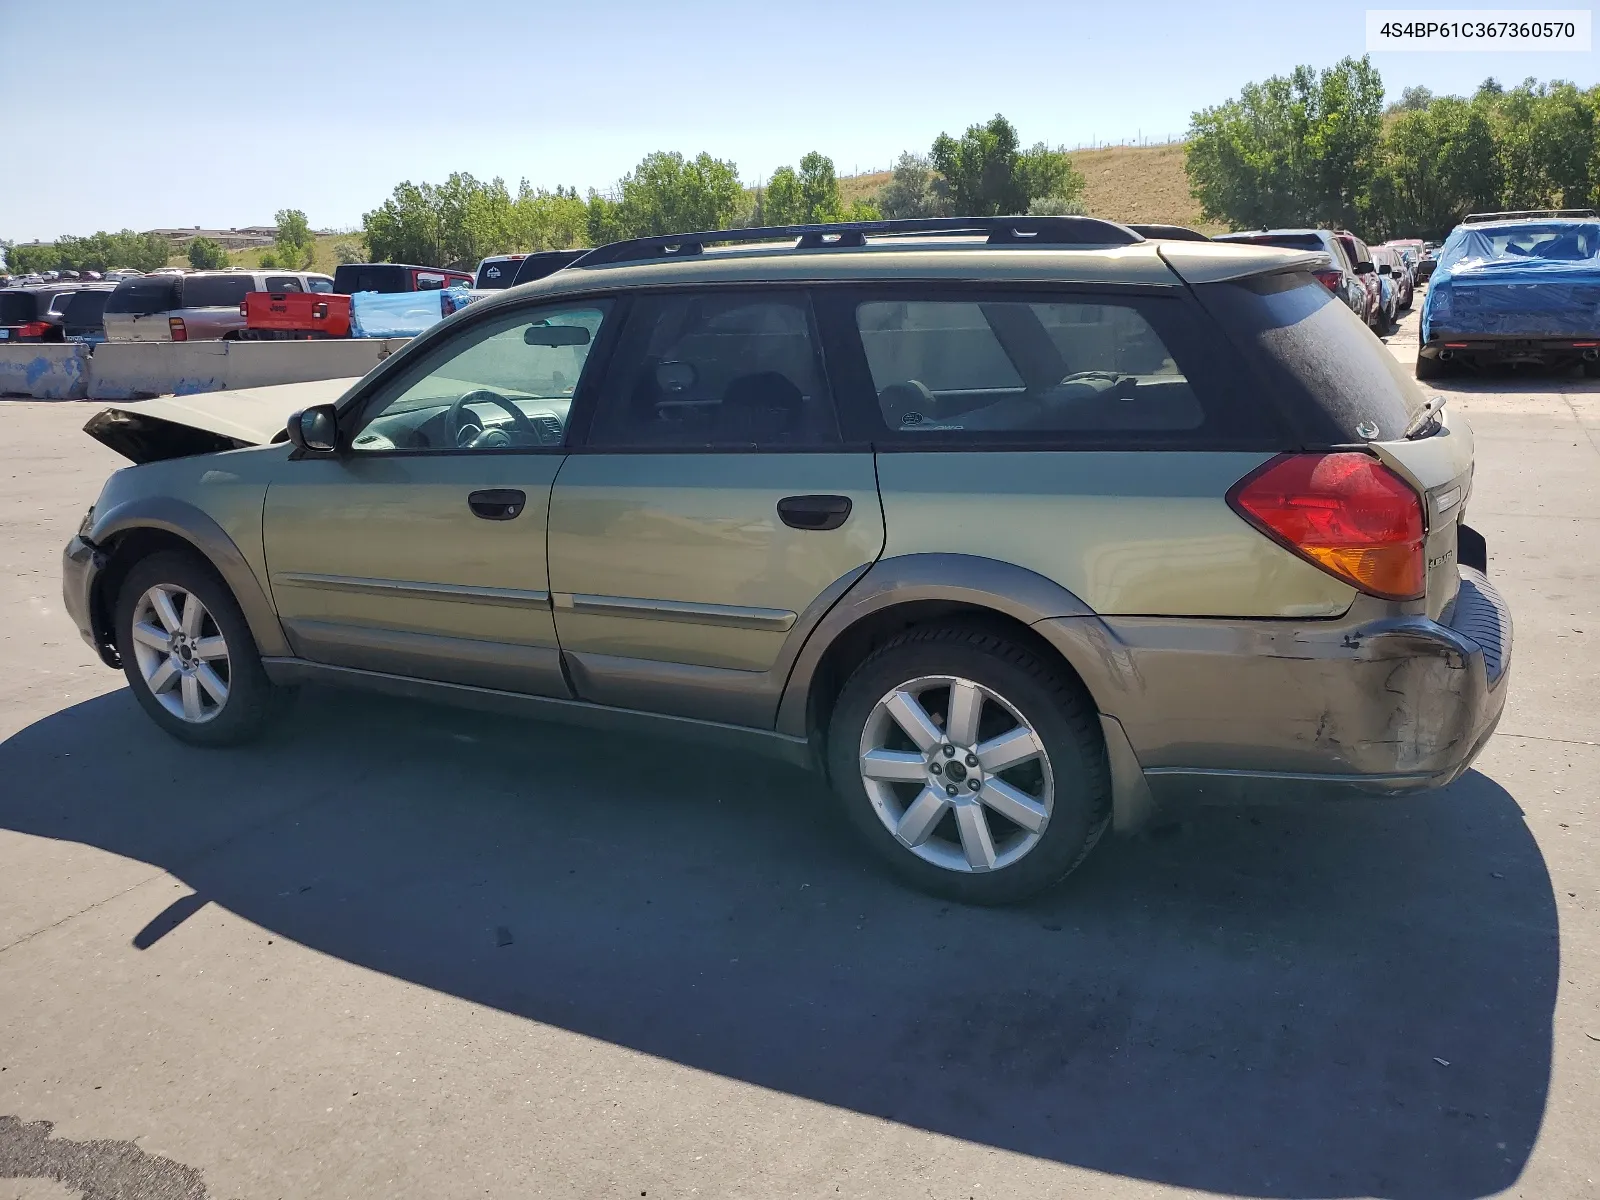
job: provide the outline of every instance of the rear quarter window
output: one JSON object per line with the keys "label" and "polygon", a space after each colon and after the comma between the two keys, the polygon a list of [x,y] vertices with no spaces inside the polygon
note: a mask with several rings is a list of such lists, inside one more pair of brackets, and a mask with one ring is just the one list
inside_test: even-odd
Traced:
{"label": "rear quarter window", "polygon": [[1308,274],[1296,271],[1254,277],[1246,280],[1202,285],[1195,290],[1252,363],[1265,377],[1270,391],[1286,408],[1302,436],[1313,445],[1397,439],[1425,404],[1425,399],[1404,367],[1347,306]]}
{"label": "rear quarter window", "polygon": [[247,274],[223,276],[193,276],[184,278],[181,291],[183,308],[236,308],[250,291],[255,290],[254,278]]}
{"label": "rear quarter window", "polygon": [[932,288],[921,294],[857,295],[841,314],[846,295],[830,297],[831,321],[846,322],[859,342],[866,376],[856,394],[868,389],[869,440],[907,447],[1100,447],[1281,449],[1286,432],[1270,407],[1229,368],[1231,353],[1209,316],[1188,297],[1140,295],[1119,291],[1028,294]]}

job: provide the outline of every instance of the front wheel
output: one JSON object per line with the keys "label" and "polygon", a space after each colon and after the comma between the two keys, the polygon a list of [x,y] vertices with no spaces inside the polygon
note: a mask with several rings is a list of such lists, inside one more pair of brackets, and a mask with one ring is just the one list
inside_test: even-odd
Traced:
{"label": "front wheel", "polygon": [[116,642],[130,688],[149,716],[170,735],[195,745],[222,746],[243,743],[259,735],[281,709],[287,695],[268,680],[247,623],[232,593],[206,562],[189,553],[163,551],[135,564],[123,582],[116,605]]}
{"label": "front wheel", "polygon": [[1082,862],[1110,823],[1110,778],[1098,722],[1083,690],[1033,651],[986,630],[952,626],[913,630],[887,643],[858,667],[841,691],[829,728],[828,759],[831,780],[855,828],[898,875],[922,890],[970,904],[1018,902],[1057,883]]}

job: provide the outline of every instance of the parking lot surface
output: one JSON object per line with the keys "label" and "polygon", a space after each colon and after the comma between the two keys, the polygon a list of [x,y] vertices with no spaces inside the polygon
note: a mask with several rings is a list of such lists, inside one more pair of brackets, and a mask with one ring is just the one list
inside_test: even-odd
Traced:
{"label": "parking lot surface", "polygon": [[[855,848],[816,782],[785,767],[667,742],[631,741],[389,701],[309,693],[270,740],[238,752],[192,750],[161,735],[77,637],[59,600],[59,551],[118,458],[78,432],[95,404],[0,403],[0,1108],[0,1197],[677,1196],[929,1197],[1170,1196],[1586,1197],[1600,1183],[1600,381],[1512,374],[1444,385],[1479,437],[1471,522],[1489,538],[1491,572],[1513,609],[1517,636],[1508,712],[1474,771],[1446,790],[1407,799],[1338,796],[1273,807],[1183,806],[1145,837],[1107,843],[1065,887],[1022,909],[965,911],[898,888]],[[1390,342],[1409,365],[1416,316]]]}

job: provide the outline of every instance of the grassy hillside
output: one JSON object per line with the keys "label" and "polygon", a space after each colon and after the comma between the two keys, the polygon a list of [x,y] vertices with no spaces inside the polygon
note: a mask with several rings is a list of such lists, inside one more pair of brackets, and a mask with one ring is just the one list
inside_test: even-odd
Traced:
{"label": "grassy hillside", "polygon": [[[331,275],[338,261],[334,252],[336,242],[359,240],[358,235],[350,234],[316,236],[312,265],[307,269]],[[229,254],[229,264],[247,268],[259,268],[261,255],[273,249],[269,246],[233,252]],[[167,262],[169,266],[186,267],[190,266],[185,246],[177,247]]]}
{"label": "grassy hillside", "polygon": [[[1072,152],[1073,165],[1085,176],[1084,203],[1090,215],[1126,222],[1170,223],[1188,226],[1210,233],[1223,231],[1224,226],[1202,223],[1198,202],[1191,197],[1184,169],[1184,145],[1178,143],[1145,147],[1117,147]],[[888,171],[840,178],[840,193],[845,202],[875,197],[892,177]]]}

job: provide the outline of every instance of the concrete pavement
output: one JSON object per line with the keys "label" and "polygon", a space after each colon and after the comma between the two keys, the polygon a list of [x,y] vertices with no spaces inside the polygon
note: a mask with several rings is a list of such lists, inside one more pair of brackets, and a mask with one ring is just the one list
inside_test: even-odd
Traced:
{"label": "concrete pavement", "polygon": [[897,889],[852,845],[813,780],[766,762],[383,701],[310,694],[268,742],[240,751],[205,753],[164,739],[75,635],[59,600],[58,552],[117,459],[76,431],[96,405],[0,403],[0,662],[0,1197],[782,1196],[901,1197],[1170,1196],[1588,1197],[1600,1189],[1600,907],[1600,383],[1520,376],[1448,386],[1479,436],[1472,516],[1518,624],[1511,699],[1500,731],[1472,773],[1447,790],[1408,800],[1351,797],[1309,808],[1197,809],[1156,837],[1110,843],[1063,889],[1022,910],[964,911]]}

